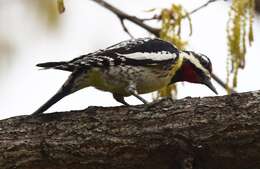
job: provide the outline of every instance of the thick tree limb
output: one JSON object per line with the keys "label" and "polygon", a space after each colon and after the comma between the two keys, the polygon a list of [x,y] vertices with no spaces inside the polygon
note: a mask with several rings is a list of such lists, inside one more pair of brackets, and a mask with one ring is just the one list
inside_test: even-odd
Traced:
{"label": "thick tree limb", "polygon": [[64,112],[43,115],[38,117],[20,116],[0,121],[0,169],[7,169],[17,168],[22,169],[87,169],[185,169],[189,168],[198,169],[260,169],[260,91],[227,96],[202,98],[187,98],[175,101],[163,100],[149,111],[143,112],[134,111],[126,107],[115,107],[107,108],[95,107],[80,111]]}

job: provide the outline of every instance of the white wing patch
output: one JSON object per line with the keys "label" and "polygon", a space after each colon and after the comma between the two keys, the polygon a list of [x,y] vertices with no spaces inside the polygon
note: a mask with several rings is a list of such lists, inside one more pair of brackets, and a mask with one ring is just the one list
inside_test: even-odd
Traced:
{"label": "white wing patch", "polygon": [[149,59],[157,61],[169,60],[170,59],[174,59],[178,56],[174,53],[170,53],[166,51],[161,51],[163,52],[154,53],[156,52],[150,53],[146,52],[142,53],[144,52],[139,52],[127,54],[118,54],[124,56],[127,58],[139,60],[145,60]]}
{"label": "white wing patch", "polygon": [[124,41],[120,43],[109,47],[105,49],[114,50],[112,49],[117,49],[122,47],[126,47],[129,43],[131,41]]}
{"label": "white wing patch", "polygon": [[[105,49],[114,50],[112,49],[117,49],[123,47],[125,47],[127,49],[131,48],[131,45],[137,45],[144,44],[144,43],[154,39],[155,38],[141,38],[137,39],[132,39],[120,42],[120,43],[113,45]],[[127,45],[132,44],[129,46]]]}
{"label": "white wing patch", "polygon": [[185,58],[186,58],[192,63],[199,69],[203,71],[204,72],[206,72],[204,73],[210,77],[210,74],[208,70],[203,67],[198,59],[191,53],[189,54],[185,52],[181,52],[180,55],[184,57]]}

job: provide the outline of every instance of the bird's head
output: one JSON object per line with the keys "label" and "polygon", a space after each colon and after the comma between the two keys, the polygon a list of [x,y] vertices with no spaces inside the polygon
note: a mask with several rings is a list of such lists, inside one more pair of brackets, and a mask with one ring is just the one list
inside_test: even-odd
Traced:
{"label": "bird's head", "polygon": [[185,81],[193,83],[198,83],[203,84],[210,88],[216,95],[217,93],[217,92],[215,88],[211,82],[212,65],[208,57],[202,54],[198,54],[194,52],[188,51],[184,51],[180,52],[180,57],[183,57],[183,61],[181,66],[176,72],[175,76],[172,78],[171,83],[179,82],[181,81]]}

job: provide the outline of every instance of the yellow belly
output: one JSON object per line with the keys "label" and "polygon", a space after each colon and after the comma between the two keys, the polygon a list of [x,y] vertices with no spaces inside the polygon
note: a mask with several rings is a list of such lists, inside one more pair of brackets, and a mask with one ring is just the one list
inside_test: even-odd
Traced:
{"label": "yellow belly", "polygon": [[98,68],[94,69],[89,72],[89,80],[91,81],[90,85],[100,90],[107,91],[124,96],[129,96],[130,94],[128,90],[130,83],[134,83],[136,87],[138,93],[141,94],[152,92],[160,89],[168,85],[170,81],[170,76],[158,76],[158,74],[163,73],[165,74],[165,72],[154,72],[159,70],[149,69],[145,67],[137,67],[131,70],[120,67],[115,67],[115,68],[108,70],[102,70]]}

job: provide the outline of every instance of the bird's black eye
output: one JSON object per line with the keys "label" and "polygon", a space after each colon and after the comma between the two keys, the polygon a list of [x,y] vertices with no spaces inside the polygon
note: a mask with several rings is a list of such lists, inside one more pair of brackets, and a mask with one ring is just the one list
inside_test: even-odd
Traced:
{"label": "bird's black eye", "polygon": [[212,72],[212,66],[211,62],[207,56],[202,54],[198,54],[199,59],[203,67],[205,67],[211,74]]}

